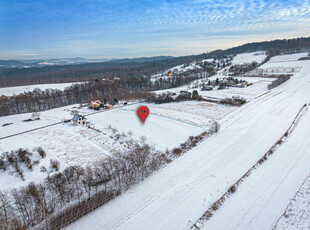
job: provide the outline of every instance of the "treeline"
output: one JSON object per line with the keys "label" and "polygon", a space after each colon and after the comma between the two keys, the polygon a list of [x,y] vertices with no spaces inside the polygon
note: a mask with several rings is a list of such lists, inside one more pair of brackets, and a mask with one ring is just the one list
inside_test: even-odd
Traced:
{"label": "treeline", "polygon": [[25,230],[35,226],[39,229],[49,230],[60,229],[64,227],[103,204],[109,201],[134,185],[138,183],[157,170],[194,147],[200,142],[209,136],[219,131],[220,127],[218,123],[214,121],[211,125],[208,131],[196,136],[190,136],[187,141],[183,143],[178,147],[164,153],[157,151],[146,143],[145,137],[140,138],[141,142],[131,142],[132,147],[125,152],[120,152],[97,162],[84,168],[79,166],[70,166],[63,171],[48,175],[44,182],[38,184],[30,183],[29,185],[10,191],[0,191],[0,229],[9,230]]}
{"label": "treeline", "polygon": [[280,85],[290,79],[290,75],[281,75],[279,76],[278,76],[276,80],[272,81],[269,85],[268,83],[268,90],[272,89]]}
{"label": "treeline", "polygon": [[259,42],[248,43],[243,45],[225,50],[225,54],[229,55],[230,54],[235,54],[249,52],[262,51],[266,51],[273,56],[273,55],[277,55],[281,53],[282,52],[297,52],[310,49],[310,37],[299,37],[301,38],[287,39],[281,39],[269,41]]}
{"label": "treeline", "polygon": [[243,98],[239,96],[233,96],[230,98],[225,98],[220,100],[219,103],[221,104],[225,104],[235,106],[240,106],[246,103],[246,99]]}
{"label": "treeline", "polygon": [[[15,96],[7,97],[0,97],[0,116],[4,116],[23,113],[42,111],[77,103],[89,103],[89,101],[97,99],[104,101],[104,99],[123,98],[129,98],[133,95],[137,95],[137,93],[142,93],[150,90],[163,89],[180,86],[192,80],[197,79],[197,75],[182,77],[177,76],[167,79],[163,79],[161,78],[155,81],[146,78],[136,79],[131,79],[116,81],[107,81],[97,80],[80,84],[75,84],[67,88],[63,91],[56,89],[47,89],[44,91],[37,89],[31,92],[27,92]],[[140,94],[140,96],[145,96],[148,94]]]}
{"label": "treeline", "polygon": [[118,153],[86,168],[78,166],[70,166],[63,171],[52,175],[49,175],[43,183],[39,184],[30,183],[28,186],[17,189],[13,189],[10,193],[0,192],[0,229],[8,230],[15,229],[25,229],[38,224],[49,217],[53,213],[57,214],[58,211],[70,204],[81,204],[93,196],[100,195],[102,199],[105,194],[107,201],[116,195],[142,180],[150,174],[166,163],[167,159],[166,155],[158,152],[144,142],[140,144],[136,144],[132,149],[125,153]]}

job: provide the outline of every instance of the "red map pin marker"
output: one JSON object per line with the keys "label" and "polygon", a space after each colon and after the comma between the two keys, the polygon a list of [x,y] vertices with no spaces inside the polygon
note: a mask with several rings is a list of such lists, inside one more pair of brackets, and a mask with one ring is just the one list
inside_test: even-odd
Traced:
{"label": "red map pin marker", "polygon": [[141,106],[138,110],[138,113],[141,118],[143,122],[144,123],[149,114],[149,108],[145,106]]}

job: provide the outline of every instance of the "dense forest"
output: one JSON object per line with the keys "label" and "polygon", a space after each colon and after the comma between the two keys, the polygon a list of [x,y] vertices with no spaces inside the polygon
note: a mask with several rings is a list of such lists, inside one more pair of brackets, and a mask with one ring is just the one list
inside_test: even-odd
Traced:
{"label": "dense forest", "polygon": [[310,50],[310,37],[305,38],[287,39],[261,42],[248,43],[240,46],[224,50],[217,50],[207,53],[196,55],[177,57],[139,58],[133,59],[113,60],[108,62],[64,65],[47,66],[43,67],[21,68],[6,68],[0,69],[0,87],[5,87],[22,85],[56,83],[71,82],[84,81],[105,78],[112,78],[116,77],[123,78],[129,78],[147,76],[181,64],[188,63],[192,61],[207,58],[218,58],[227,55],[233,55],[239,53],[251,52],[263,50],[268,51],[270,56],[276,55],[285,52],[292,52],[306,50]]}

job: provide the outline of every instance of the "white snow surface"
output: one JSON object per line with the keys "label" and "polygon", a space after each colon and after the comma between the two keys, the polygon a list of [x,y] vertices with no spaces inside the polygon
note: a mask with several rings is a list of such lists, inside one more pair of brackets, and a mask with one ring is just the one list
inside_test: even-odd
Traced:
{"label": "white snow surface", "polygon": [[74,84],[81,84],[81,82],[77,82],[73,83],[64,83],[46,84],[40,84],[32,85],[18,86],[12,87],[0,88],[0,97],[1,95],[10,96],[17,95],[21,93],[32,91],[37,88],[41,89],[43,91],[47,89],[55,89],[64,90],[65,88]]}
{"label": "white snow surface", "polygon": [[[216,211],[214,215],[209,221],[205,223],[205,229],[232,229],[272,229],[290,201],[309,173],[310,171],[310,166],[304,162],[310,162],[310,128],[304,128],[310,125],[310,112],[306,111],[292,134],[282,146],[266,161],[247,178],[244,183],[239,186],[236,191],[231,197],[227,199],[223,206]],[[301,209],[297,215],[292,215],[289,224],[290,228],[283,228],[287,225],[284,217],[282,222],[279,226],[279,229],[310,229],[302,227],[306,224],[310,227],[309,219],[301,214]],[[302,201],[308,200],[310,203],[310,198],[303,197]],[[299,200],[298,205],[302,204]]]}
{"label": "white snow surface", "polygon": [[[205,130],[203,128],[194,124],[180,120],[173,119],[168,117],[160,116],[153,114],[151,110],[150,113],[145,123],[143,124],[137,112],[137,105],[133,105],[122,109],[108,111],[103,113],[98,114],[88,117],[88,120],[95,124],[96,128],[103,130],[105,126],[110,125],[118,130],[122,132],[127,132],[131,131],[134,138],[138,139],[142,136],[146,137],[148,142],[153,145],[157,149],[163,151],[171,148],[176,147],[180,144],[186,141],[190,135],[197,135],[203,132]],[[141,106],[142,104],[138,105]]]}
{"label": "white snow surface", "polygon": [[249,101],[250,101],[268,92],[267,86],[276,78],[270,78],[248,77],[234,77],[240,80],[244,80],[249,83],[253,83],[253,85],[244,88],[230,87],[227,89],[218,90],[216,86],[212,91],[202,91],[200,87],[193,88],[196,84],[197,86],[203,83],[207,84],[209,79],[214,81],[217,78],[221,79],[229,77],[224,75],[215,75],[211,77],[206,79],[200,79],[195,82],[188,85],[169,89],[165,90],[159,90],[154,92],[158,94],[169,91],[177,93],[184,90],[191,92],[194,90],[197,90],[199,94],[205,98],[210,99],[220,99],[229,98],[233,96],[239,96]]}
{"label": "white snow surface", "polygon": [[[0,189],[6,189],[15,188],[33,181],[38,182],[42,181],[46,175],[40,172],[40,167],[44,166],[48,168],[50,159],[59,160],[63,166],[70,165],[77,165],[84,166],[97,161],[110,155],[117,151],[124,151],[128,150],[127,144],[130,140],[128,132],[131,131],[133,140],[140,141],[140,136],[145,136],[147,142],[159,150],[163,151],[174,148],[187,141],[189,136],[194,136],[202,133],[210,123],[210,119],[206,118],[206,126],[198,125],[197,122],[206,112],[200,115],[187,118],[188,113],[180,113],[177,119],[168,114],[164,114],[159,112],[153,114],[153,107],[150,107],[151,112],[144,125],[138,116],[137,109],[141,104],[136,105],[132,105],[121,108],[121,107],[87,116],[87,120],[92,123],[99,132],[88,129],[83,126],[74,126],[70,124],[60,124],[26,133],[0,140],[0,156],[5,152],[22,148],[27,148],[31,150],[36,147],[42,147],[47,153],[47,158],[40,161],[40,165],[34,167],[34,172],[24,168],[25,180],[24,182],[19,178],[0,171]],[[0,124],[12,122],[14,124],[8,126],[0,127],[1,133],[0,138],[37,128],[58,122],[64,117],[71,118],[70,111],[77,108],[73,105],[42,112],[40,121],[22,122],[22,120],[30,117],[30,114],[22,114],[3,117],[0,117]],[[218,111],[214,109],[214,112],[217,116],[222,117],[231,111],[228,106],[220,106]],[[85,108],[79,109],[80,114],[92,113],[95,111]],[[184,108],[188,107],[189,109],[195,106],[194,104],[184,104]],[[116,139],[115,134],[123,135],[120,139]],[[205,105],[197,106],[197,112]],[[209,117],[212,116],[212,108],[210,114],[208,111]],[[181,103],[174,107],[180,108]]]}
{"label": "white snow surface", "polygon": [[301,229],[310,229],[310,220],[309,222],[310,216],[310,176],[308,176],[304,183],[296,194],[294,198],[291,202],[287,208],[285,213],[279,220],[275,227],[276,230]]}
{"label": "white snow surface", "polygon": [[288,74],[299,72],[305,64],[309,62],[310,61],[306,60],[298,61],[300,58],[309,56],[307,52],[301,52],[303,53],[298,53],[281,55],[273,57],[268,62],[264,64],[254,71],[263,71],[264,73],[275,74],[285,74],[290,73]]}
{"label": "white snow surface", "polygon": [[301,58],[306,57],[308,56],[308,52],[303,52],[299,53],[287,54],[275,56],[270,59],[269,63],[276,62],[281,62],[296,61]]}
{"label": "white snow surface", "polygon": [[233,64],[251,64],[253,62],[257,62],[259,64],[263,62],[267,56],[265,51],[258,51],[256,52],[246,53],[238,54],[233,58],[232,63]]}
{"label": "white snow surface", "polygon": [[[22,132],[48,125],[54,124],[55,123],[60,122],[64,119],[70,119],[74,116],[70,115],[71,110],[79,110],[79,114],[84,115],[89,114],[95,112],[86,108],[82,109],[78,109],[79,104],[72,105],[58,108],[45,111],[40,113],[40,120],[37,120],[29,122],[24,122],[22,121],[31,118],[31,113],[27,113],[0,117],[0,138],[6,136],[11,135]],[[5,126],[1,126],[8,123],[12,123],[11,125]]]}
{"label": "white snow surface", "polygon": [[[181,102],[166,103],[160,104],[148,103],[144,104],[151,110],[152,115],[164,117],[182,122],[185,124],[189,124],[194,126],[201,127],[206,129],[215,121],[219,121],[227,115],[233,111],[237,109],[237,107],[206,102],[202,101],[185,101]],[[136,111],[140,105],[135,105],[130,107],[124,108],[124,109]]]}
{"label": "white snow surface", "polygon": [[[267,152],[270,147],[281,137],[288,128],[302,106],[310,101],[310,62],[306,62],[300,71],[288,81],[274,89],[269,93],[255,99],[226,116],[221,122],[221,130],[191,150],[125,193],[72,224],[66,229],[89,229],[90,223],[92,229],[155,229],[188,229],[197,221],[210,206],[216,200]],[[276,161],[276,165],[283,164],[280,168],[273,169],[278,177],[278,171],[293,164],[297,165],[297,169],[288,172],[288,181],[297,189],[310,169],[306,156],[296,151],[298,162],[286,159],[282,163]],[[260,212],[264,204],[258,205],[254,202],[249,218]],[[280,189],[287,189],[287,183],[281,183],[284,177],[280,176],[279,181]],[[290,197],[298,190],[288,188],[285,196]],[[281,203],[281,197],[278,198],[282,211],[287,204],[287,198]],[[268,190],[266,196],[274,196],[279,190]],[[220,220],[224,224],[232,219],[224,215]],[[263,220],[259,226],[269,227],[270,222]],[[307,146],[302,147],[298,141],[299,151],[304,152]],[[308,119],[299,126],[307,129]],[[298,168],[301,163],[303,168],[308,172],[301,172]],[[248,230],[255,222],[247,222]],[[282,147],[290,148],[289,139],[287,144]],[[264,179],[258,178],[257,183],[262,183]],[[307,131],[301,131],[300,135],[308,134]],[[291,136],[293,142],[299,138]],[[288,157],[292,157],[291,153],[286,153]],[[250,196],[255,192],[251,192],[246,195]],[[267,214],[261,213],[259,218]],[[272,178],[273,173],[268,172]],[[265,167],[269,167],[269,161]],[[296,175],[299,179],[293,179]],[[265,203],[270,200],[264,199]],[[236,223],[240,219],[236,218]]]}

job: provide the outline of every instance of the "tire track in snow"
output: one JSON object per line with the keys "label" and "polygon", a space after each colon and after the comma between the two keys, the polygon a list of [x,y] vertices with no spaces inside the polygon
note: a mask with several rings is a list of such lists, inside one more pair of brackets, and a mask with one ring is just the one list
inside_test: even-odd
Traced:
{"label": "tire track in snow", "polygon": [[247,177],[249,177],[255,169],[256,169],[262,164],[281,146],[287,139],[289,135],[293,132],[297,125],[301,117],[303,112],[307,109],[310,104],[309,102],[308,104],[304,104],[295,117],[293,121],[287,130],[279,140],[266,152],[262,158],[261,158],[236,182],[216,201],[215,201],[207,211],[192,225],[190,229],[193,230],[197,230],[201,228],[213,215],[216,211],[218,209],[222,206],[227,198],[228,198],[235,192],[239,185],[243,183]]}

